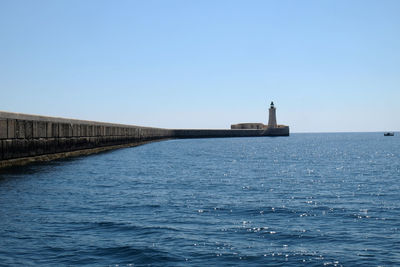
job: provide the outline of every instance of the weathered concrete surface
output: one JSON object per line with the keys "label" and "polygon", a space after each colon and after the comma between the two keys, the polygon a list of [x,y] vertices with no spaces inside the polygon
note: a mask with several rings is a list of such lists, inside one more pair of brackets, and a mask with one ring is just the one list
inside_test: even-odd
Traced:
{"label": "weathered concrete surface", "polygon": [[3,168],[15,166],[21,166],[36,162],[50,161],[53,160],[70,157],[74,157],[88,155],[103,152],[110,150],[122,148],[138,146],[152,142],[161,141],[164,139],[158,139],[160,140],[147,141],[118,145],[101,147],[70,151],[68,152],[63,152],[51,154],[45,154],[37,156],[27,157],[18,158],[0,161],[0,169]]}
{"label": "weathered concrete surface", "polygon": [[77,155],[83,155],[116,148],[134,146],[155,141],[177,138],[211,138],[234,137],[275,136],[289,136],[289,127],[283,127],[271,129],[255,130],[199,130],[193,129],[179,130],[155,128],[127,125],[49,117],[4,112],[0,112],[0,168],[10,166],[25,164],[34,161],[41,161]]}
{"label": "weathered concrete surface", "polygon": [[225,130],[216,130],[212,129],[208,130],[184,129],[178,130],[174,130],[174,138],[215,138],[238,137],[250,137],[273,136],[289,136],[289,127],[280,127],[282,128],[264,129],[245,129],[241,130],[241,129],[235,130],[237,129]]}

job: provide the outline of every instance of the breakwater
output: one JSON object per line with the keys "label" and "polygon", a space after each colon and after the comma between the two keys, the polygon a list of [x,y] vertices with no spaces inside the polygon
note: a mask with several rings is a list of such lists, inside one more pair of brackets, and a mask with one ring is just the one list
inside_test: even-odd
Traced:
{"label": "breakwater", "polygon": [[145,143],[169,139],[188,138],[211,138],[234,137],[275,136],[289,136],[289,127],[261,130],[227,130],[167,129],[117,124],[41,116],[4,112],[0,112],[0,168],[15,165],[20,165],[35,161],[43,161],[72,156],[89,154],[116,148],[141,145]]}

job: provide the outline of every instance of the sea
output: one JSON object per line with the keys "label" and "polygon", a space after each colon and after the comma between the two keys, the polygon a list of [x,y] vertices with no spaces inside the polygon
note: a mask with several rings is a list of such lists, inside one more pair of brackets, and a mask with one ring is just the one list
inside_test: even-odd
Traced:
{"label": "sea", "polygon": [[382,133],[334,133],[300,134],[284,137],[198,139],[168,140],[131,148],[120,149],[88,156],[71,158],[4,170],[0,171],[0,266],[400,266],[400,136],[384,137]]}

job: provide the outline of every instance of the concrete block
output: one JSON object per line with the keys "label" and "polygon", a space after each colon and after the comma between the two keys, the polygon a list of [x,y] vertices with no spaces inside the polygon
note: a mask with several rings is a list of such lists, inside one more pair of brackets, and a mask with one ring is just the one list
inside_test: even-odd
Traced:
{"label": "concrete block", "polygon": [[74,141],[73,143],[73,138],[67,138],[65,144],[65,150],[63,151],[72,151],[73,149],[73,145]]}
{"label": "concrete block", "polygon": [[43,147],[44,151],[43,154],[50,154],[54,153],[54,148],[52,151],[52,147],[49,145],[52,140],[53,142],[53,139],[45,138],[47,139],[41,139],[42,142],[44,142]]}
{"label": "concrete block", "polygon": [[75,144],[75,148],[81,150],[81,149],[85,149],[90,148],[89,138],[83,137],[79,137],[81,138],[77,138]]}
{"label": "concrete block", "polygon": [[96,136],[96,127],[94,125],[90,125],[89,128],[89,136],[92,137]]}
{"label": "concrete block", "polygon": [[67,130],[68,128],[67,132],[67,136],[69,137],[72,137],[73,135],[73,125],[71,124],[67,124]]}
{"label": "concrete block", "polygon": [[10,139],[16,138],[15,130],[16,120],[12,119],[7,119],[7,138]]}
{"label": "concrete block", "polygon": [[68,137],[68,125],[64,123],[59,123],[59,138],[63,138]]}
{"label": "concrete block", "polygon": [[142,133],[143,129],[137,129],[137,131],[136,135],[139,140],[142,140]]}
{"label": "concrete block", "polygon": [[91,149],[92,147],[96,147],[97,145],[98,139],[95,137],[90,137],[89,140],[90,145]]}
{"label": "concrete block", "polygon": [[82,133],[81,132],[81,124],[78,124],[77,127],[77,136],[75,137],[80,137]]}
{"label": "concrete block", "polygon": [[119,142],[118,136],[112,136],[112,143],[115,145],[121,144]]}
{"label": "concrete block", "polygon": [[87,125],[87,131],[86,135],[87,137],[91,137],[92,135],[93,130],[91,129],[93,129],[92,126],[93,125]]}
{"label": "concrete block", "polygon": [[87,133],[88,125],[84,124],[81,124],[80,127],[80,137],[87,137]]}
{"label": "concrete block", "polygon": [[74,138],[70,138],[69,140],[68,151],[73,151],[78,149],[78,138],[72,137]]}
{"label": "concrete block", "polygon": [[15,131],[16,138],[21,138],[19,139],[25,138],[25,124],[23,120],[16,120]]}
{"label": "concrete block", "polygon": [[42,138],[46,138],[47,136],[47,122],[41,122],[39,125],[39,137]]}
{"label": "concrete block", "polygon": [[89,137],[85,137],[86,147],[87,148],[91,148],[92,146],[91,141]]}
{"label": "concrete block", "polygon": [[39,121],[33,121],[33,138],[46,138],[47,136],[47,122]]}
{"label": "concrete block", "polygon": [[7,139],[7,129],[8,131],[7,124],[7,119],[0,119],[0,139]]}
{"label": "concrete block", "polygon": [[68,138],[59,138],[58,141],[57,152],[61,152],[72,151],[73,149],[73,139],[75,139],[70,137]]}
{"label": "concrete block", "polygon": [[33,138],[39,138],[38,133],[38,123],[40,122],[36,121],[33,121],[32,128],[33,136],[32,134]]}
{"label": "concrete block", "polygon": [[32,139],[34,140],[29,140],[29,143],[25,144],[25,149],[27,150],[28,156],[33,156],[40,155],[42,152],[42,148],[41,148],[39,143],[41,139]]}
{"label": "concrete block", "polygon": [[66,144],[67,144],[66,151],[73,151],[74,149],[75,138],[68,138]]}
{"label": "concrete block", "polygon": [[101,146],[107,146],[109,143],[109,137],[108,136],[104,136],[102,137],[101,138]]}
{"label": "concrete block", "polygon": [[56,154],[57,153],[66,151],[67,143],[66,145],[67,139],[68,138],[64,138],[60,137],[62,138],[57,138]]}
{"label": "concrete block", "polygon": [[36,155],[40,155],[47,154],[47,139],[43,138],[34,140],[35,142],[35,153]]}
{"label": "concrete block", "polygon": [[59,123],[52,123],[51,126],[51,135],[47,137],[58,138],[59,136]]}
{"label": "concrete block", "polygon": [[33,121],[24,121],[25,127],[25,138],[28,139],[32,139],[33,137]]}
{"label": "concrete block", "polygon": [[60,123],[59,126],[59,137],[64,138],[68,137],[72,137],[73,136],[73,132],[72,125],[67,123]]}
{"label": "concrete block", "polygon": [[114,145],[114,137],[112,136],[108,136],[106,141],[106,145]]}
{"label": "concrete block", "polygon": [[71,138],[70,141],[69,148],[68,146],[68,151],[72,151],[80,149],[79,148],[79,141],[78,143],[79,139],[74,137],[75,138]]}
{"label": "concrete block", "polygon": [[99,147],[104,146],[104,137],[98,137],[97,139],[96,146]]}
{"label": "concrete block", "polygon": [[10,159],[13,157],[12,142],[12,140],[3,140],[2,143],[2,150],[3,160]]}
{"label": "concrete block", "polygon": [[47,154],[57,153],[56,152],[56,148],[58,145],[58,140],[55,138],[47,138],[46,141],[46,146],[45,150]]}
{"label": "concrete block", "polygon": [[75,137],[79,137],[80,135],[80,126],[77,124],[73,124],[72,127],[73,131],[72,129],[72,136]]}
{"label": "concrete block", "polygon": [[[30,156],[27,139],[14,139],[12,140],[11,141],[11,147],[8,149],[11,149],[11,151],[9,151],[13,158],[25,157]],[[29,143],[32,144],[32,140],[29,140]]]}
{"label": "concrete block", "polygon": [[47,122],[46,127],[46,136],[47,138],[51,138],[52,136],[52,127],[53,123],[51,122]]}
{"label": "concrete block", "polygon": [[77,125],[78,127],[78,132],[77,137],[81,137],[82,135],[82,124]]}
{"label": "concrete block", "polygon": [[141,140],[145,140],[148,135],[147,134],[147,129],[141,129],[140,132],[140,136]]}

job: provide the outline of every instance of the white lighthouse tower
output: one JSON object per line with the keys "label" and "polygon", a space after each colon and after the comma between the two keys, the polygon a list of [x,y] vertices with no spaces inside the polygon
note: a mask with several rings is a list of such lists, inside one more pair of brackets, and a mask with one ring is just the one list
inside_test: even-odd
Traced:
{"label": "white lighthouse tower", "polygon": [[269,110],[269,115],[268,128],[277,128],[276,111],[276,107],[275,109],[274,104],[275,103],[271,102]]}

